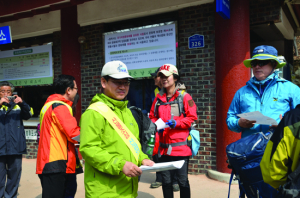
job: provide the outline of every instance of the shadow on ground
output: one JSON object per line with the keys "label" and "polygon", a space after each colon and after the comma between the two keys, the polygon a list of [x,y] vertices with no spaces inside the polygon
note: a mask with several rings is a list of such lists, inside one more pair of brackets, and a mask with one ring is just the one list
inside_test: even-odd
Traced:
{"label": "shadow on ground", "polygon": [[156,198],[154,196],[148,193],[142,192],[139,191],[138,193],[138,197],[136,198]]}
{"label": "shadow on ground", "polygon": [[152,183],[155,182],[156,177],[156,173],[154,172],[152,172],[148,173],[150,172],[146,172],[142,174],[140,180],[140,182],[144,183],[148,183],[150,187],[151,182]]}

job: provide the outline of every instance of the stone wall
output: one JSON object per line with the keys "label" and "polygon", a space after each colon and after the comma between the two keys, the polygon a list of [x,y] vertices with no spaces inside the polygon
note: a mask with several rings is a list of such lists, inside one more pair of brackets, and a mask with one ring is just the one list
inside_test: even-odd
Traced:
{"label": "stone wall", "polygon": [[32,159],[38,158],[37,157],[38,144],[36,140],[26,140],[27,152],[27,154],[23,154],[23,158]]}
{"label": "stone wall", "polygon": [[89,103],[94,95],[99,92],[101,85],[100,81],[101,71],[104,64],[103,46],[102,41],[103,28],[103,24],[98,24],[96,25],[86,26],[81,28],[81,35],[86,37],[86,42],[81,45],[81,73],[82,79],[81,77],[82,87],[82,113],[85,111],[89,104]]}
{"label": "stone wall", "polygon": [[[214,4],[207,4],[199,6],[191,7],[179,11],[178,30],[179,41],[178,45],[180,50],[180,69],[182,80],[187,87],[187,92],[191,94],[198,108],[197,115],[198,113],[197,127],[200,132],[201,146],[197,156],[190,160],[189,169],[189,173],[205,173],[207,169],[216,169],[216,111],[215,88],[215,43],[214,20],[214,13],[215,11]],[[188,46],[188,37],[195,34],[204,35],[205,44],[205,48],[189,49]]]}

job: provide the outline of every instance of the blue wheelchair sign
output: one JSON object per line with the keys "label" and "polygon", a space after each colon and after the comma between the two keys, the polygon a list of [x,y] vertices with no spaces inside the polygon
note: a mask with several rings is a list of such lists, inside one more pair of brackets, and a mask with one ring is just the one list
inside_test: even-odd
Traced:
{"label": "blue wheelchair sign", "polygon": [[204,41],[204,35],[195,34],[195,35],[189,37],[188,40],[188,45],[189,49],[197,48],[201,48],[205,46]]}

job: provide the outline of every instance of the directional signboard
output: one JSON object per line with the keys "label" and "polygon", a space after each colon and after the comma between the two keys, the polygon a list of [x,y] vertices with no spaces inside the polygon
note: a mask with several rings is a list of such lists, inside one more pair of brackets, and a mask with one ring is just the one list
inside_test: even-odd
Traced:
{"label": "directional signboard", "polygon": [[189,49],[197,48],[201,48],[205,46],[204,41],[204,36],[202,35],[196,34],[194,35],[189,37],[188,39],[188,43]]}
{"label": "directional signboard", "polygon": [[53,78],[52,55],[52,45],[41,45],[43,46],[38,46],[27,48],[17,49],[5,51],[0,51],[0,81],[9,81],[16,86],[36,85],[49,84],[53,84]]}
{"label": "directional signboard", "polygon": [[0,27],[0,45],[3,44],[5,44],[12,43],[12,39],[11,34],[10,26],[2,26],[4,27]]}

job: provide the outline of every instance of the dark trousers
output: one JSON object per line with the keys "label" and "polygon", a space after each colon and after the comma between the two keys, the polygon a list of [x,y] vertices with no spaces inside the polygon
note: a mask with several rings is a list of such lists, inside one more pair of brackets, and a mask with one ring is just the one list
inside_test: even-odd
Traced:
{"label": "dark trousers", "polygon": [[[161,172],[156,172],[156,180],[154,181],[162,183],[162,177]],[[159,163],[159,160],[158,155],[154,155],[153,157],[153,161],[156,163]]]}
{"label": "dark trousers", "polygon": [[22,155],[8,155],[4,156],[0,156],[0,197],[11,198],[16,198],[17,196],[18,189],[21,175],[22,167]]}
{"label": "dark trousers", "polygon": [[[161,172],[156,172],[156,178],[155,182],[161,182],[162,184],[162,177]],[[159,163],[160,162],[159,159],[158,155],[154,155],[153,158],[153,160],[155,163]],[[173,184],[174,186],[174,184],[178,184],[178,180],[175,172],[174,176],[172,185]]]}
{"label": "dark trousers", "polygon": [[66,184],[67,178],[67,174],[65,173],[51,173],[49,174],[40,174],[38,175],[40,179],[42,188],[42,198],[64,198]]}
{"label": "dark trousers", "polygon": [[49,198],[53,197],[58,198],[74,198],[77,190],[77,184],[76,173],[72,174],[60,173],[52,173],[50,174],[42,174],[38,175],[40,179],[42,187],[42,198]]}
{"label": "dark trousers", "polygon": [[164,198],[172,198],[174,197],[173,192],[172,183],[174,179],[174,175],[176,174],[178,181],[178,182],[180,189],[180,197],[183,198],[190,198],[190,187],[188,179],[188,171],[189,157],[177,156],[168,156],[164,155],[160,157],[160,162],[167,162],[181,160],[185,160],[185,162],[182,167],[181,169],[170,170],[168,171],[163,171],[161,172],[162,176],[162,187]]}
{"label": "dark trousers", "polygon": [[65,192],[64,198],[74,198],[77,190],[77,182],[76,173],[72,174],[67,174],[67,179],[66,183]]}

